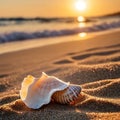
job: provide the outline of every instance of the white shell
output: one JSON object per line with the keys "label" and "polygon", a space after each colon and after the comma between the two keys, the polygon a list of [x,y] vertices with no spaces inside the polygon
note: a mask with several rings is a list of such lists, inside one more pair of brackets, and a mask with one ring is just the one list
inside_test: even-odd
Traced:
{"label": "white shell", "polygon": [[64,82],[59,79],[55,77],[46,75],[43,71],[41,78],[38,79],[33,77],[34,76],[28,76],[23,80],[22,85],[20,92],[20,96],[23,102],[30,108],[37,109],[41,107],[42,105],[47,104],[49,103],[54,92],[58,91],[63,90],[69,86],[69,83]]}
{"label": "white shell", "polygon": [[53,76],[49,76],[43,72],[41,78],[36,78],[30,75],[29,75],[23,80],[22,85],[20,92],[20,96],[23,102],[30,108],[37,109],[44,105],[49,103],[53,97],[54,101],[65,104],[67,103],[67,104],[73,101],[77,98],[81,91],[81,87],[79,85],[75,85],[73,84],[67,83]]}

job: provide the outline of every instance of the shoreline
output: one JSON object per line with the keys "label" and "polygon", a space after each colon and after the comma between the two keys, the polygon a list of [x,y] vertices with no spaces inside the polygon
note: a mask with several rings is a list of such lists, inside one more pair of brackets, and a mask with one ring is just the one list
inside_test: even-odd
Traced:
{"label": "shoreline", "polygon": [[62,37],[45,38],[39,39],[34,39],[22,41],[17,41],[13,42],[5,43],[0,44],[0,55],[3,54],[13,52],[24,50],[36,48],[41,47],[52,45],[57,44],[69,42],[79,41],[88,40],[98,36],[105,35],[118,32],[120,31],[120,29],[111,29],[113,30],[109,30],[100,32],[90,33],[86,34],[85,38],[84,36],[83,38],[78,35],[62,36],[64,37],[60,36]]}

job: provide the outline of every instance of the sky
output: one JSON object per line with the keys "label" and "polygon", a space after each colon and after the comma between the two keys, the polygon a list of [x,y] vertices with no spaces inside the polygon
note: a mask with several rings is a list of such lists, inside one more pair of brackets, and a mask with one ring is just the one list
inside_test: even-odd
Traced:
{"label": "sky", "polygon": [[[64,17],[81,16],[79,15],[88,16],[97,16],[120,11],[120,0],[0,0],[0,17]],[[82,6],[79,7],[79,3],[78,1],[84,1],[85,6],[82,10],[81,8]],[[78,5],[76,5],[77,3]]]}

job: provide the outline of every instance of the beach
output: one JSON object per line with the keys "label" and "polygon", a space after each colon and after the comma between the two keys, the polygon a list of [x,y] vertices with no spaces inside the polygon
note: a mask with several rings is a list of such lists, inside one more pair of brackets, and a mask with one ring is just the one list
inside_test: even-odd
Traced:
{"label": "beach", "polygon": [[[103,34],[90,38],[86,40],[82,40],[72,41],[60,43],[22,50],[5,53],[0,55],[0,120],[31,120],[35,119],[46,120],[98,120],[120,120],[120,31],[116,31],[118,32],[114,32]],[[20,98],[19,92],[21,88],[21,84],[24,78],[28,75],[32,75],[36,77],[41,77],[41,72],[45,72],[49,75],[55,76],[64,81],[80,85],[82,88],[82,92],[80,93],[80,97],[76,100],[74,105],[65,105],[56,103],[52,101],[48,104],[43,106],[39,109],[35,110],[29,108],[24,104]]]}

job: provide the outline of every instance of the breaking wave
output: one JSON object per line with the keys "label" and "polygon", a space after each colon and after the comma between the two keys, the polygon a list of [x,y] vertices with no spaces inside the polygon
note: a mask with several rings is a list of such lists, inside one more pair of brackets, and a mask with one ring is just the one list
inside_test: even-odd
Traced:
{"label": "breaking wave", "polygon": [[106,22],[97,24],[95,23],[91,26],[84,27],[82,28],[79,27],[68,29],[69,28],[65,29],[65,28],[58,30],[39,30],[31,32],[21,31],[15,31],[11,32],[3,33],[0,34],[0,43],[10,42],[15,41],[19,41],[31,39],[40,38],[54,37],[61,36],[72,35],[77,34],[83,32],[88,32],[86,33],[95,32],[102,31],[111,29],[118,28],[120,27],[120,20],[116,21],[110,23]]}

